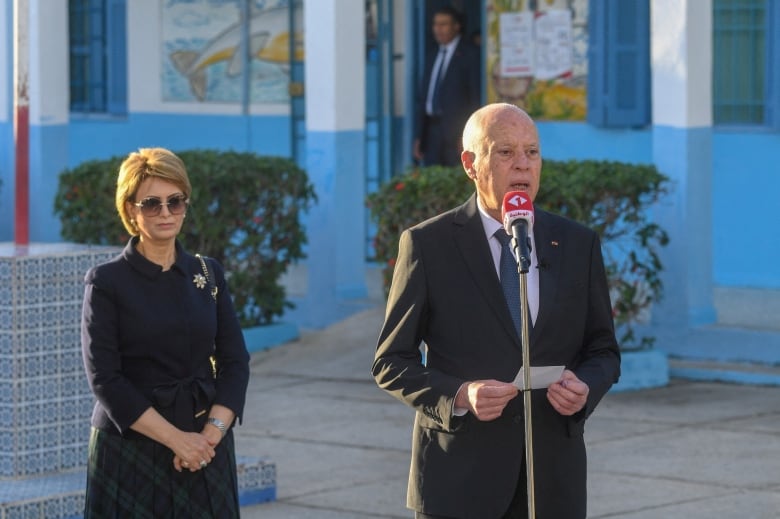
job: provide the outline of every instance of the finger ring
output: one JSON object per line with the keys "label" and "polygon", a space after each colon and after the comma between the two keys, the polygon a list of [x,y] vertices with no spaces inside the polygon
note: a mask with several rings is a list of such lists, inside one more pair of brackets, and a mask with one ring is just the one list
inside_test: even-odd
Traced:
{"label": "finger ring", "polygon": [[200,468],[205,468],[207,466],[207,462],[203,460],[201,460],[200,464]]}
{"label": "finger ring", "polygon": [[182,461],[181,465],[185,467],[187,467],[189,465],[187,461]]}

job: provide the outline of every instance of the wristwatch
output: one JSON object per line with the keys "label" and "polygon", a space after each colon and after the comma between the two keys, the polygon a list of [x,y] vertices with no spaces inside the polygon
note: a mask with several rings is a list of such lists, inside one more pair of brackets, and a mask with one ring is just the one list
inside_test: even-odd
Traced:
{"label": "wristwatch", "polygon": [[221,420],[217,418],[213,417],[209,417],[207,420],[207,423],[212,425],[219,429],[222,434],[223,437],[227,431],[227,427],[225,423]]}

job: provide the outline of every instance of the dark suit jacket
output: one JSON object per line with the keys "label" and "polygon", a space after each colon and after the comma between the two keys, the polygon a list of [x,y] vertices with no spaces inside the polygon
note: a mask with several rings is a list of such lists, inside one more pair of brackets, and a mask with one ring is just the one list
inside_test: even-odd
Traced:
{"label": "dark suit jacket", "polygon": [[[210,260],[210,273],[219,290],[216,302],[207,283],[197,284],[194,277],[203,274],[200,261],[176,242],[176,261],[168,272],[147,259],[135,249],[139,238],[133,237],[120,255],[110,261],[89,270],[86,275],[81,330],[83,355],[88,381],[96,397],[91,425],[107,432],[136,438],[140,435],[129,428],[150,406],[179,428],[186,431],[201,431],[208,413],[197,414],[215,404],[226,406],[241,420],[249,376],[249,357],[221,264]],[[210,359],[212,355],[216,358],[218,372],[214,378]]]}
{"label": "dark suit jacket", "polygon": [[[439,97],[443,113],[435,130],[441,132],[447,156],[434,159],[436,164],[451,165],[460,164],[459,153],[463,129],[469,116],[481,106],[481,76],[479,50],[468,42],[465,37],[461,37],[454,51],[440,84]],[[438,50],[438,46],[429,57],[417,100],[416,138],[420,139],[420,147],[423,152],[427,152],[430,139],[430,121],[426,114],[425,103],[433,68]]]}
{"label": "dark suit jacket", "polygon": [[[481,423],[470,413],[461,418],[452,414],[454,396],[463,382],[478,379],[513,380],[521,366],[521,343],[515,331],[494,266],[474,196],[463,205],[403,232],[383,325],[372,371],[379,386],[416,410],[407,506],[428,514],[477,519],[499,518],[506,511],[524,468],[523,399],[520,395],[511,401],[499,419]],[[530,334],[532,366],[565,365],[590,387],[587,406],[572,418],[559,415],[546,400],[545,390],[532,391],[536,501],[538,519],[584,518],[586,514],[586,461],[583,437],[584,421],[619,376],[619,357],[598,234],[574,222],[538,209],[535,214],[534,235],[540,264],[547,265],[541,270],[538,319]],[[427,344],[427,365],[422,365],[418,345]]]}

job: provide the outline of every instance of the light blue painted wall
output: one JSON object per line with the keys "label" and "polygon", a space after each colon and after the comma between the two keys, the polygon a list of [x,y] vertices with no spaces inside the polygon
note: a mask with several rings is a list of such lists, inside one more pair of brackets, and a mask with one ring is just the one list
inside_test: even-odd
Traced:
{"label": "light blue painted wall", "polygon": [[659,255],[665,268],[661,275],[664,286],[664,296],[661,302],[653,308],[653,322],[665,326],[695,326],[713,323],[717,319],[712,296],[713,263],[712,228],[712,128],[682,128],[667,126],[654,126],[653,131],[653,154],[656,167],[670,178],[670,193],[652,209],[652,219],[668,233],[669,243]]}
{"label": "light blue painted wall", "polygon": [[54,199],[58,186],[58,177],[67,161],[68,153],[68,125],[63,125],[30,126],[30,167],[29,171],[30,215],[30,225],[29,230],[31,242],[61,242],[60,233],[61,226],[53,211]]}
{"label": "light blue painted wall", "polygon": [[[161,146],[177,151],[199,148],[250,151],[263,155],[290,156],[290,122],[287,116],[241,117],[229,116],[161,114],[134,114],[124,118],[95,118],[73,119],[69,125],[30,125],[30,240],[34,242],[62,241],[59,235],[60,223],[53,213],[54,196],[57,190],[59,174],[65,169],[74,167],[86,161],[124,155],[140,147]],[[14,237],[14,153],[13,124],[0,124],[0,173],[0,241],[12,241]]]}
{"label": "light blue painted wall", "polygon": [[14,201],[14,169],[13,150],[14,146],[13,133],[13,125],[9,123],[0,123],[0,180],[2,183],[0,186],[0,241],[13,241]]}
{"label": "light blue painted wall", "polygon": [[715,285],[773,289],[780,289],[780,194],[780,133],[774,132],[760,133],[742,133],[722,131],[715,131],[713,135],[713,241],[714,281]]}
{"label": "light blue painted wall", "polygon": [[307,249],[308,282],[307,301],[302,303],[308,307],[306,326],[318,328],[332,321],[343,310],[334,305],[335,301],[366,296],[364,246],[366,208],[364,203],[365,189],[364,130],[345,131],[310,131],[307,135],[307,148],[306,169],[318,197],[317,205],[304,217],[309,242]]}
{"label": "light blue painted wall", "polygon": [[585,123],[569,122],[547,122],[541,121],[537,123],[543,158],[559,160],[581,160],[585,159],[618,161],[639,164],[652,164],[652,132],[648,129],[634,130],[624,129],[618,130],[602,129],[594,127]]}
{"label": "light blue painted wall", "polygon": [[131,114],[126,118],[104,119],[72,119],[70,126],[70,152],[68,160],[69,167],[73,167],[87,160],[107,158],[113,156],[122,156],[140,147],[160,146],[179,151],[201,148],[244,151],[251,151],[262,155],[281,156],[291,156],[291,139],[290,119],[286,116],[251,116],[159,114]]}

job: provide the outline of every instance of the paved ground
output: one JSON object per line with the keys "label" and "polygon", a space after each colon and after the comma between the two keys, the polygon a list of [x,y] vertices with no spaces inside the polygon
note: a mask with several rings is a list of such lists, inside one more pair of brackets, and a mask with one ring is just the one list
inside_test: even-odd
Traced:
{"label": "paved ground", "polygon": [[[299,341],[275,349],[253,354],[252,373],[244,424],[237,428],[238,453],[270,457],[277,465],[278,501],[244,508],[244,519],[312,519],[411,518],[404,505],[413,412],[377,389],[369,372],[382,312],[379,304],[321,331],[304,333]],[[634,392],[608,394],[587,424],[586,439],[589,446],[589,518],[656,519],[660,518],[703,519],[707,518],[780,519],[780,389],[771,387],[683,381],[675,378],[668,387]]]}

